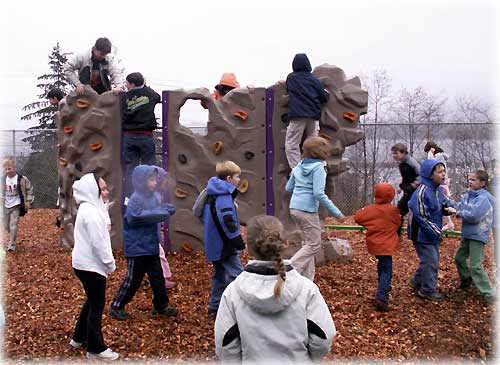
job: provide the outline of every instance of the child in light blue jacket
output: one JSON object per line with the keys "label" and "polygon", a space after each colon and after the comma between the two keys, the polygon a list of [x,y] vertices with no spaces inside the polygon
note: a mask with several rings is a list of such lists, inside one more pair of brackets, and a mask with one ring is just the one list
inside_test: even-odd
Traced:
{"label": "child in light blue jacket", "polygon": [[298,272],[313,281],[315,273],[315,265],[314,256],[320,250],[321,244],[321,226],[318,211],[320,202],[327,209],[330,215],[337,218],[340,222],[344,222],[345,218],[341,212],[328,197],[325,193],[326,176],[327,176],[324,162],[328,156],[330,148],[329,142],[325,139],[320,137],[311,137],[306,139],[303,145],[303,159],[292,171],[291,176],[286,186],[286,191],[291,192],[292,196],[290,202],[290,214],[302,231],[304,236],[304,241],[302,247],[291,259],[291,264]]}
{"label": "child in light blue jacket", "polygon": [[[488,174],[482,170],[477,170],[469,175],[469,192],[464,195],[459,203],[451,202],[456,209],[456,216],[462,219],[462,240],[459,248],[455,256],[455,261],[461,281],[460,288],[465,289],[469,288],[473,282],[486,301],[491,302],[494,300],[495,290],[483,266],[484,256],[484,246],[488,243],[493,221],[493,207],[490,201],[490,195],[486,188],[488,181]],[[470,265],[466,262],[469,257]]]}

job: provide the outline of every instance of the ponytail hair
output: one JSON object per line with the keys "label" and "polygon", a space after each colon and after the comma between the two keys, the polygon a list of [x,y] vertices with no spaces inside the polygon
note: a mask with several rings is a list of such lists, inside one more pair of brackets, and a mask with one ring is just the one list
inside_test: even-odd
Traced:
{"label": "ponytail hair", "polygon": [[283,226],[281,223],[276,217],[264,215],[258,215],[250,219],[247,226],[247,242],[256,258],[257,259],[267,261],[273,261],[278,272],[279,276],[274,288],[274,295],[278,298],[281,294],[283,285],[286,279],[286,269],[281,255],[284,248],[282,237],[283,230]]}

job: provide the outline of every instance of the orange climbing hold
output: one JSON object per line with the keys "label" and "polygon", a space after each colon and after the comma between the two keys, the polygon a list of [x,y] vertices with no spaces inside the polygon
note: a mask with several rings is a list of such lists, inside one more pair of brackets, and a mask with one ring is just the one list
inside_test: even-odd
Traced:
{"label": "orange climbing hold", "polygon": [[238,188],[239,192],[243,194],[244,193],[246,193],[249,187],[249,181],[246,179],[244,179],[240,184]]}
{"label": "orange climbing hold", "polygon": [[88,108],[86,107],[90,106],[90,104],[87,100],[83,99],[78,99],[76,103],[76,106],[79,108]]}
{"label": "orange climbing hold", "polygon": [[248,118],[248,113],[247,113],[243,111],[237,111],[233,114],[237,117],[244,121],[246,121]]}
{"label": "orange climbing hold", "polygon": [[71,126],[65,126],[63,129],[64,133],[67,134],[71,134],[73,132],[74,128]]}
{"label": "orange climbing hold", "polygon": [[193,250],[193,249],[190,244],[186,241],[185,240],[182,244],[182,249],[187,252],[192,252]]}
{"label": "orange climbing hold", "polygon": [[65,159],[61,157],[59,159],[59,164],[62,166],[66,166],[68,165],[68,161]]}
{"label": "orange climbing hold", "polygon": [[96,151],[102,148],[103,144],[101,141],[98,142],[90,144],[90,146],[91,150]]}
{"label": "orange climbing hold", "polygon": [[223,141],[218,141],[214,143],[213,149],[213,153],[216,155],[218,155],[222,152],[224,144]]}
{"label": "orange climbing hold", "polygon": [[357,114],[356,114],[352,112],[345,112],[343,115],[343,117],[350,120],[354,122],[357,118]]}
{"label": "orange climbing hold", "polygon": [[187,198],[186,197],[190,194],[187,191],[181,188],[176,188],[175,192],[175,196],[181,199]]}

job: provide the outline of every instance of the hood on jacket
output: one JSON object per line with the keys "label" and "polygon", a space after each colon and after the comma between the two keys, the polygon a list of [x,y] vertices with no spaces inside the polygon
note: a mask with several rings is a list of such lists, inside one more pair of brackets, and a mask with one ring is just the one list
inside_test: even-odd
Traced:
{"label": "hood on jacket", "polygon": [[313,71],[309,60],[306,54],[304,53],[298,53],[300,54],[296,54],[293,60],[292,64],[292,68],[294,72],[304,71],[309,72]]}
{"label": "hood on jacket", "polygon": [[391,184],[387,183],[378,183],[375,187],[375,203],[378,204],[384,204],[389,203],[394,199],[395,195],[395,190],[393,186]]}
{"label": "hood on jacket", "polygon": [[429,159],[431,160],[424,160],[422,163],[420,170],[420,175],[422,179],[422,183],[428,186],[437,186],[432,180],[432,176],[435,166],[439,164],[443,165],[443,163],[433,159]]}
{"label": "hood on jacket", "polygon": [[135,191],[143,193],[148,193],[153,194],[153,192],[149,191],[147,185],[148,178],[155,172],[153,171],[158,171],[158,167],[151,165],[138,165],[133,171],[132,176],[132,180],[133,186]]}
{"label": "hood on jacket", "polygon": [[235,88],[240,87],[240,85],[236,78],[235,74],[233,73],[224,73],[222,76],[220,81],[219,84],[224,85]]}
{"label": "hood on jacket", "polygon": [[88,173],[83,176],[78,180],[73,183],[73,196],[77,204],[80,204],[84,202],[87,202],[97,207],[99,206],[100,197],[99,196],[99,188],[93,173]]}
{"label": "hood on jacket", "polygon": [[318,166],[323,166],[323,161],[318,159],[304,159],[296,168],[301,170],[301,173],[303,176],[307,176],[311,174],[314,170],[318,168]]}
{"label": "hood on jacket", "polygon": [[221,179],[217,177],[211,177],[207,185],[207,193],[210,195],[217,195],[232,194],[236,188],[237,187],[225,180]]}
{"label": "hood on jacket", "polygon": [[[251,273],[245,271],[239,275],[234,284],[243,301],[256,311],[260,313],[267,314],[281,312],[294,302],[300,293],[303,287],[303,281],[299,274],[295,269],[287,272],[287,278],[283,284],[281,295],[277,298],[274,294],[274,288],[278,279],[278,275],[262,275]],[[274,263],[268,261],[250,260],[247,265],[254,265],[274,268]],[[290,263],[286,259],[285,264]]]}

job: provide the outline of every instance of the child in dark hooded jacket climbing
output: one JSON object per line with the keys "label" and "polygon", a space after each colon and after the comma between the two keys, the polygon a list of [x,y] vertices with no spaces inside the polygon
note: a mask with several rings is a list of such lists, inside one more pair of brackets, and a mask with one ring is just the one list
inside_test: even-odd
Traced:
{"label": "child in dark hooded jacket climbing", "polygon": [[305,130],[307,137],[318,136],[319,132],[319,120],[321,116],[322,106],[329,101],[329,94],[324,88],[320,81],[311,73],[312,69],[310,62],[306,54],[300,53],[295,55],[292,65],[293,72],[288,75],[286,81],[286,85],[288,93],[288,113],[289,123],[286,133],[285,148],[286,156],[291,170],[300,162],[300,144]]}
{"label": "child in dark hooded jacket climbing", "polygon": [[217,313],[222,294],[228,284],[234,280],[243,270],[239,255],[239,251],[244,249],[245,245],[240,233],[240,224],[234,200],[238,192],[237,187],[240,182],[241,167],[231,161],[225,161],[216,164],[216,176],[210,178],[207,187],[208,199],[203,214],[205,252],[207,261],[212,262],[213,270],[211,294],[208,309],[209,313]]}
{"label": "child in dark hooded jacket climbing", "polygon": [[175,212],[175,208],[172,204],[164,203],[155,192],[158,184],[158,170],[156,166],[140,165],[133,170],[132,180],[134,187],[134,192],[130,198],[124,216],[124,249],[128,264],[127,274],[110,308],[110,314],[117,319],[124,320],[131,316],[125,311],[125,307],[133,298],[142,281],[146,272],[153,291],[153,313],[162,315],[173,316],[177,315],[177,309],[169,306],[169,302],[159,256],[159,236],[158,223],[165,220]]}
{"label": "child in dark hooded jacket climbing", "polygon": [[445,181],[446,173],[445,165],[435,160],[424,160],[420,168],[421,184],[412,195],[409,201],[408,205],[410,212],[408,224],[408,237],[413,243],[420,261],[419,266],[412,279],[409,284],[413,289],[418,290],[417,294],[421,297],[433,301],[440,301],[445,298],[438,292],[437,288],[439,264],[439,246],[442,241],[442,219],[443,215],[450,215],[443,192],[440,186]]}
{"label": "child in dark hooded jacket climbing", "polygon": [[283,261],[281,255],[283,248],[283,226],[276,217],[261,215],[250,219],[247,228],[247,239],[249,251],[256,259],[249,261],[244,271],[224,291],[215,324],[215,335],[216,353],[223,362],[234,363],[273,364],[303,364],[320,361],[330,350],[336,331],[330,311],[317,286],[311,281],[300,275],[287,261]]}

